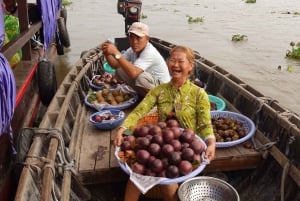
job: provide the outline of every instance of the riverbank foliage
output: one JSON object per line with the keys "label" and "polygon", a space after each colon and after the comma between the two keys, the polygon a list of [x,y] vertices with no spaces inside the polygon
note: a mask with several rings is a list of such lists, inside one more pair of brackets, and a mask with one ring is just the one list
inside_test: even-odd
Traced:
{"label": "riverbank foliage", "polygon": [[300,59],[300,42],[296,44],[295,42],[290,42],[290,46],[293,48],[291,50],[287,50],[286,55],[286,57],[296,59]]}
{"label": "riverbank foliage", "polygon": [[256,3],[256,0],[246,0],[246,3]]}
{"label": "riverbank foliage", "polygon": [[232,41],[243,41],[248,39],[246,35],[238,34],[236,34],[232,36]]}
{"label": "riverbank foliage", "polygon": [[199,23],[204,21],[204,17],[198,17],[194,18],[188,15],[187,14],[188,19],[188,23]]}
{"label": "riverbank foliage", "polygon": [[72,4],[72,2],[67,0],[63,0],[62,3],[63,6],[67,6]]}

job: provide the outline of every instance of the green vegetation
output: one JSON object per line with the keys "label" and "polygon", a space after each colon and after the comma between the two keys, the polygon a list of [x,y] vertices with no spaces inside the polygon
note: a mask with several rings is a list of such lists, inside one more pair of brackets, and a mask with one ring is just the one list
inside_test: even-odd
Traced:
{"label": "green vegetation", "polygon": [[236,34],[232,36],[232,41],[243,41],[248,39],[248,37],[246,35]]}
{"label": "green vegetation", "polygon": [[296,59],[300,59],[300,43],[295,44],[295,42],[290,42],[290,46],[293,48],[291,50],[287,50],[286,55],[286,57]]}
{"label": "green vegetation", "polygon": [[141,19],[145,19],[149,17],[148,16],[142,13],[141,18]]}
{"label": "green vegetation", "polygon": [[294,11],[296,12],[286,11],[281,13],[283,14],[287,14],[300,15],[300,12]]}
{"label": "green vegetation", "polygon": [[246,3],[256,3],[256,0],[246,0],[245,4]]}
{"label": "green vegetation", "polygon": [[293,67],[292,66],[288,66],[287,69],[288,72],[292,72],[293,71]]}
{"label": "green vegetation", "polygon": [[63,0],[62,3],[63,6],[67,6],[72,4],[72,2],[67,0]]}
{"label": "green vegetation", "polygon": [[188,19],[188,23],[199,23],[204,21],[204,17],[200,17],[194,18],[188,15],[187,14]]}

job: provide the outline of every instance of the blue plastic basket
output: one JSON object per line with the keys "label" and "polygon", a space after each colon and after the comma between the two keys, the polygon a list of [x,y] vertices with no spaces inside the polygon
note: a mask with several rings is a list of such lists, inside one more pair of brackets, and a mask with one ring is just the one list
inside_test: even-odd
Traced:
{"label": "blue plastic basket", "polygon": [[115,73],[115,69],[113,68],[106,62],[106,63],[103,64],[103,65],[105,72],[114,74]]}
{"label": "blue plastic basket", "polygon": [[[138,98],[139,98],[137,93],[132,93],[132,95],[130,99],[120,104],[116,105],[104,104],[106,105],[100,104],[93,104],[88,101],[88,97],[92,94],[90,93],[85,97],[84,101],[86,105],[97,110],[108,109],[114,109],[121,110],[126,109],[130,107],[135,104],[138,100]],[[109,90],[113,90],[115,89],[111,89]],[[96,92],[91,92],[94,93]]]}
{"label": "blue plastic basket", "polygon": [[[96,127],[100,129],[106,130],[110,130],[115,128],[121,124],[125,117],[125,113],[123,111],[119,110],[115,110],[111,109],[113,110],[103,110],[92,114],[89,119],[92,124]],[[114,115],[117,115],[117,118],[113,120],[104,120],[101,122],[97,122],[93,120],[93,117],[97,115],[105,115],[106,113],[110,113]]]}
{"label": "blue plastic basket", "polygon": [[[196,176],[203,171],[206,166],[209,162],[205,160],[203,160],[199,166],[191,172],[189,174],[175,178],[171,179],[170,178],[166,178],[166,179],[161,181],[159,184],[163,185],[167,185],[176,183],[180,183],[185,181],[188,179]],[[118,154],[120,147],[116,147],[115,151],[115,155],[118,161],[118,163],[122,170],[129,175],[130,175],[130,171],[132,171],[129,166],[126,166],[125,163],[121,162],[119,157]],[[204,141],[197,135],[194,135],[205,145],[206,145]],[[207,147],[208,146],[205,146],[205,151]],[[144,177],[148,177],[150,176],[146,176]]]}
{"label": "blue plastic basket", "polygon": [[210,95],[208,95],[210,102],[211,102],[215,103],[217,107],[217,111],[221,111],[225,110],[226,106],[226,103],[220,98],[216,96]]}
{"label": "blue plastic basket", "polygon": [[243,128],[244,128],[247,134],[244,137],[237,140],[226,142],[216,142],[216,147],[221,148],[234,146],[242,143],[248,140],[255,134],[255,129],[256,131],[255,125],[251,119],[244,115],[238,113],[227,111],[211,111],[211,118],[223,117],[232,118],[236,120],[237,120],[243,124]]}

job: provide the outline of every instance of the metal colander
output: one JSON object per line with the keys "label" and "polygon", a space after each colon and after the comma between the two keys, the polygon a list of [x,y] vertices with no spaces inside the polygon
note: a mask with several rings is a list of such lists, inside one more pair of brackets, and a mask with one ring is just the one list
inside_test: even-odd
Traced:
{"label": "metal colander", "polygon": [[195,177],[187,180],[181,184],[178,190],[178,194],[180,201],[241,201],[237,192],[231,185],[224,181],[223,180],[212,177],[202,176],[198,176],[200,177]]}

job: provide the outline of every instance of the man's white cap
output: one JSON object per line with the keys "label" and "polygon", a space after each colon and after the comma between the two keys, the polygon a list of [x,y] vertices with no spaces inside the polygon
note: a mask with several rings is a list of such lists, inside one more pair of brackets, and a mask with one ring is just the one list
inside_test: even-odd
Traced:
{"label": "man's white cap", "polygon": [[145,24],[141,22],[134,22],[130,27],[128,31],[130,33],[132,33],[140,37],[149,36],[149,29],[148,25]]}

